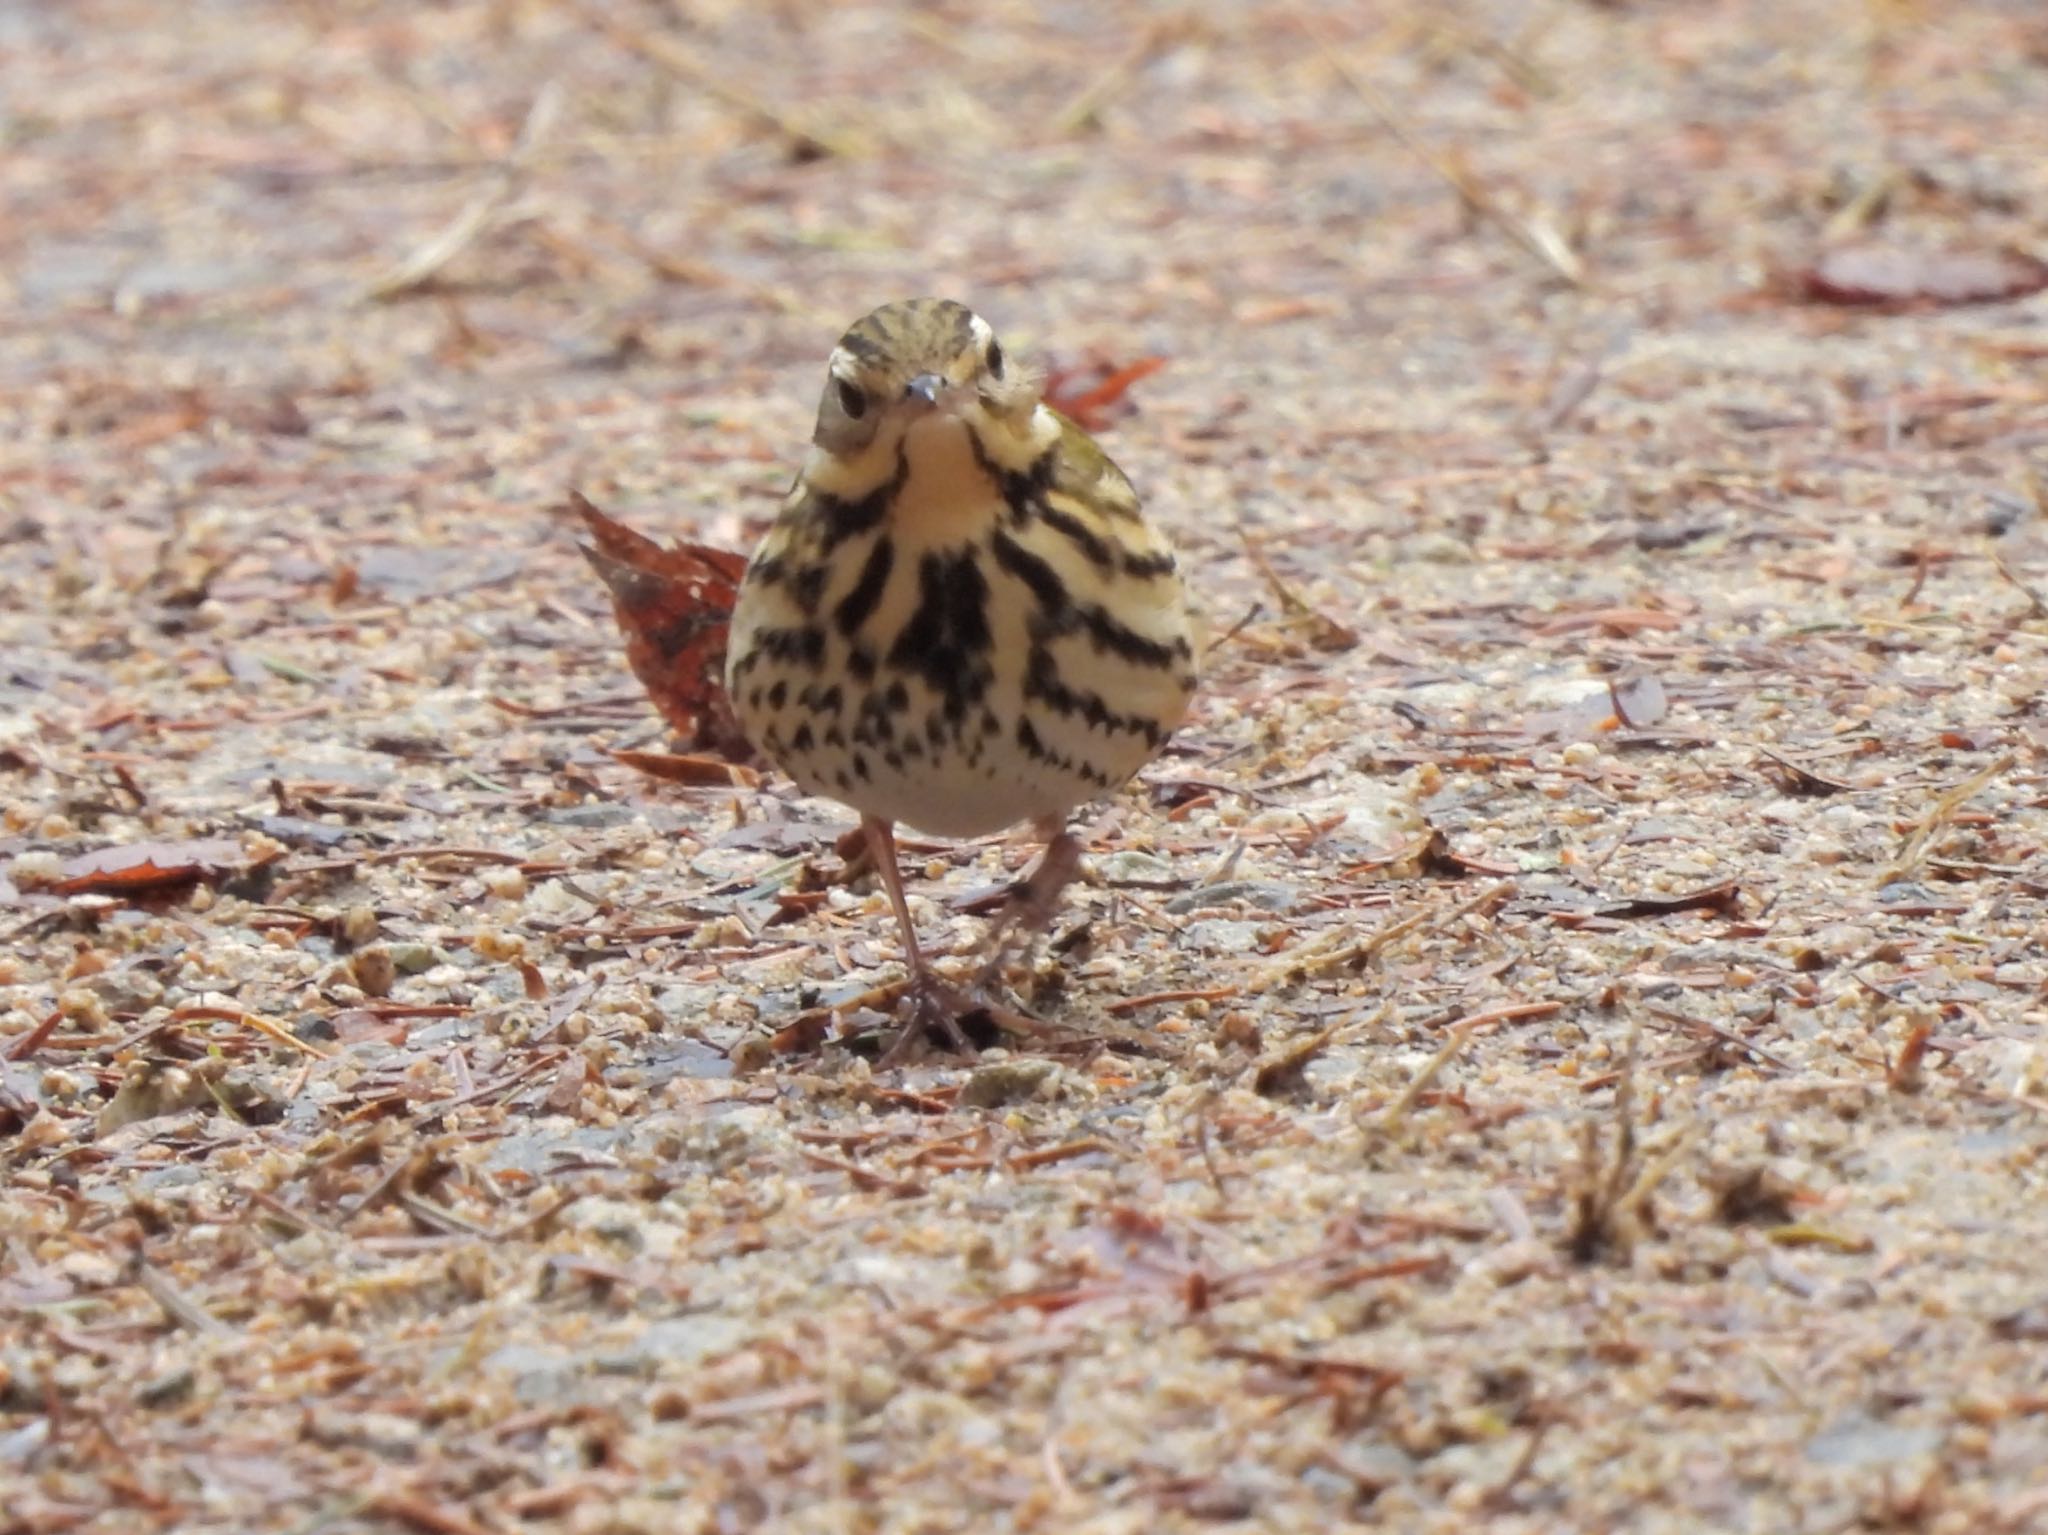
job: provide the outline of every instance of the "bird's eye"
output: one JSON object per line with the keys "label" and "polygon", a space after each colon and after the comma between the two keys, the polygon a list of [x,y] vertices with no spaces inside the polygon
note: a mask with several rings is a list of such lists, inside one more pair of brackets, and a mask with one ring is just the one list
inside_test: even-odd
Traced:
{"label": "bird's eye", "polygon": [[838,399],[843,411],[849,418],[858,419],[864,415],[868,406],[867,396],[858,386],[846,379],[838,379],[836,383]]}
{"label": "bird's eye", "polygon": [[1004,364],[1004,354],[998,341],[991,339],[987,350],[985,362],[986,371],[993,377],[1001,378]]}

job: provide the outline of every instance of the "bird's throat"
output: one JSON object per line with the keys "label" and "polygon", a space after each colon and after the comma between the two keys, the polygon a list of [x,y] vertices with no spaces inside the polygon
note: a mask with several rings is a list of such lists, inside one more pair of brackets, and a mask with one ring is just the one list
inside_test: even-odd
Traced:
{"label": "bird's throat", "polygon": [[935,411],[910,423],[902,443],[908,475],[893,502],[889,519],[895,535],[917,544],[936,545],[971,536],[1000,517],[1003,507],[1001,490],[978,453],[970,425],[955,415]]}

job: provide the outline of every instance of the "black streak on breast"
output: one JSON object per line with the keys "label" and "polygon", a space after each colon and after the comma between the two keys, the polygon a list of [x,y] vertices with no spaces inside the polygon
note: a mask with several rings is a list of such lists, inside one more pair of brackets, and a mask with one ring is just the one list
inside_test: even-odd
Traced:
{"label": "black streak on breast", "polygon": [[885,532],[876,540],[854,586],[836,606],[834,620],[839,632],[849,638],[853,637],[872,615],[882,599],[894,563],[894,544]]}
{"label": "black streak on breast", "polygon": [[891,478],[857,501],[814,490],[812,512],[819,528],[819,554],[831,554],[838,545],[881,524],[908,478],[909,466],[906,449],[899,443],[896,469]]}
{"label": "black streak on breast", "polygon": [[952,553],[926,552],[920,561],[918,605],[887,655],[889,665],[920,677],[944,702],[946,715],[956,720],[964,718],[970,706],[983,696],[991,674],[988,658],[993,642],[988,616],[989,588],[973,552],[960,551]]}

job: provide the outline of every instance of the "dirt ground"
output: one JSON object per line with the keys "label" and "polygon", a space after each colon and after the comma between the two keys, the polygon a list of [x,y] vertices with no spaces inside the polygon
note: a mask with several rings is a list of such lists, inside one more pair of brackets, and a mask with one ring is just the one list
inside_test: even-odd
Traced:
{"label": "dirt ground", "polygon": [[[0,1529],[353,1532],[1972,1531],[2048,1530],[2048,1059],[2040,1044],[2048,870],[2048,305],[2030,257],[2048,256],[2048,14],[2035,0],[1139,6],[456,0],[332,4],[77,0],[0,8]],[[612,755],[666,746],[563,503],[572,486],[640,530],[746,548],[786,487],[836,334],[878,301],[955,295],[1070,381],[1159,357],[1102,435],[1182,549],[1215,640],[1198,709],[1169,752],[1087,824],[1093,873],[1013,990],[1047,1030],[980,1059],[873,1067],[899,948],[874,882],[838,880],[845,812],[775,780],[685,788]],[[990,895],[1032,849],[918,844],[912,896],[927,944],[970,963]]]}

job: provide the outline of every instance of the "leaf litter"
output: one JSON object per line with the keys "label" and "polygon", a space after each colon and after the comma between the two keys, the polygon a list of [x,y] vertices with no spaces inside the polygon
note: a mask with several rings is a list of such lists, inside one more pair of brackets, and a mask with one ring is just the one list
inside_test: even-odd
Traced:
{"label": "leaf litter", "polygon": [[[1852,35],[1816,4],[1303,13],[1281,5],[1166,19],[836,8],[815,48],[708,7],[683,26],[543,4],[298,10],[257,28],[92,0],[10,36],[0,91],[42,104],[0,158],[10,309],[0,395],[0,1476],[23,1529],[825,1530],[2031,1528],[2047,1431],[2038,1378],[2044,858],[2040,336],[2026,287],[2044,171],[2009,132],[2045,109],[2026,7],[1877,8]],[[1095,868],[1048,945],[1004,978],[1047,1037],[879,1074],[866,1053],[902,977],[880,892],[836,843],[844,817],[726,761],[712,694],[720,594],[783,492],[830,339],[877,300],[927,289],[965,296],[1048,362],[1183,547],[1215,637],[1198,711],[1160,762],[1085,827]],[[970,962],[983,903],[1029,852],[1003,840],[916,844],[912,899],[928,945]],[[684,618],[650,704],[608,609],[624,583],[646,646]],[[572,485],[620,527],[608,584],[577,551]],[[1756,284],[1822,250],[1951,253],[1822,258],[1833,294]]]}

